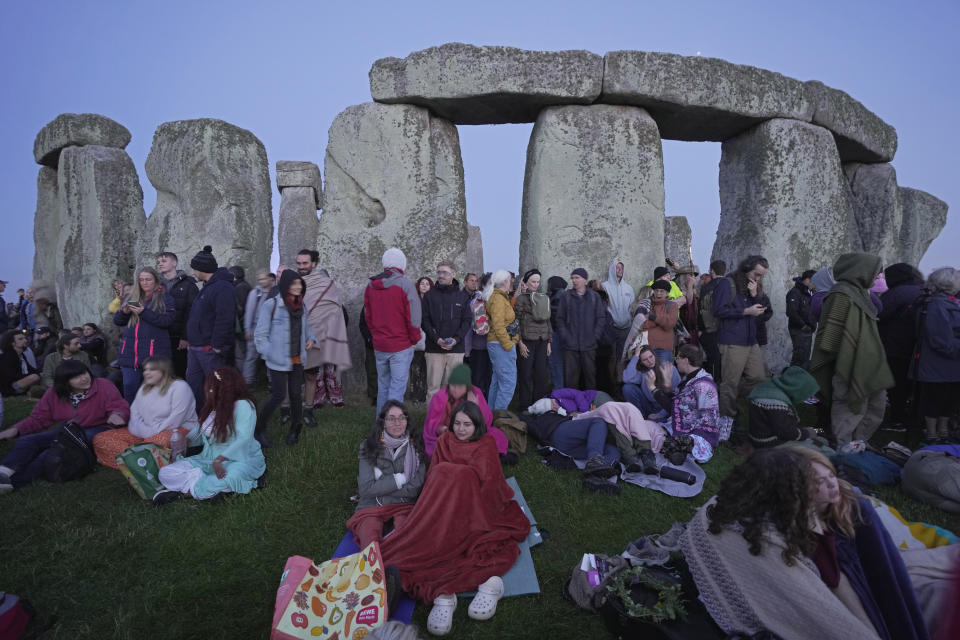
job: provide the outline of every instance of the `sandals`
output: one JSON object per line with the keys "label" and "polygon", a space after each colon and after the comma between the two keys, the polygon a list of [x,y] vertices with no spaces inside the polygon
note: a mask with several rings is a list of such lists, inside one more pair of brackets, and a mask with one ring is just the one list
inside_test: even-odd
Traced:
{"label": "sandals", "polygon": [[492,618],[496,612],[499,599],[504,595],[504,585],[502,579],[497,576],[493,576],[479,586],[476,594],[468,608],[468,616],[473,619],[478,620],[486,620]]}
{"label": "sandals", "polygon": [[455,594],[442,594],[436,598],[427,620],[427,629],[430,634],[438,636],[446,635],[452,629],[453,613],[457,605],[457,598]]}

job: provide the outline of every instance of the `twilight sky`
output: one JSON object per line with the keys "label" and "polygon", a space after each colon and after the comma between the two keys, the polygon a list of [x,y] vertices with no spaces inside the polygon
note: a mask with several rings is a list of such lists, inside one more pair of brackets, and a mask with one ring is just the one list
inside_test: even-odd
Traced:
{"label": "twilight sky", "polygon": [[[374,60],[449,42],[510,46],[538,50],[585,49],[600,54],[614,50],[633,49],[715,57],[776,71],[801,80],[815,79],[847,92],[896,128],[900,140],[894,163],[900,185],[926,190],[955,207],[960,206],[960,176],[951,150],[960,148],[956,114],[960,96],[959,2],[952,1],[897,3],[888,1],[779,3],[761,2],[571,2],[564,0],[466,3],[450,2],[190,2],[179,0],[160,2],[28,2],[11,0],[0,5],[0,53],[3,59],[0,113],[0,184],[4,195],[0,274],[12,290],[29,284],[34,248],[32,238],[37,169],[31,148],[37,132],[60,113],[98,112],[120,122],[133,133],[127,149],[139,173],[148,215],[157,197],[143,170],[155,128],[164,121],[216,117],[252,131],[266,145],[272,181],[276,160],[310,160],[322,166],[328,128],[336,114],[351,105],[371,100],[367,73]],[[483,228],[486,269],[516,268],[525,155],[532,125],[459,126],[465,172],[468,219]],[[719,219],[717,172],[721,144],[664,141],[666,213],[687,216],[693,229],[694,261],[706,269]],[[954,246],[960,237],[960,212],[950,211],[947,225],[920,265],[925,272],[943,265],[960,266]],[[275,222],[280,200],[274,187],[273,208]]]}

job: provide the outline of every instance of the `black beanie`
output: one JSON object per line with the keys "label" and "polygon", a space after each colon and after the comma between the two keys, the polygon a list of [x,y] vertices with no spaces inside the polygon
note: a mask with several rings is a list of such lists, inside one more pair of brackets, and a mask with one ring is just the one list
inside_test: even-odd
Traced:
{"label": "black beanie", "polygon": [[218,268],[218,264],[212,253],[212,247],[206,244],[203,249],[194,256],[190,263],[192,269],[205,273],[212,273],[216,272]]}
{"label": "black beanie", "polygon": [[923,282],[922,275],[918,273],[917,269],[911,265],[906,263],[897,263],[884,268],[884,274],[887,285],[891,288],[904,284],[917,284]]}
{"label": "black beanie", "polygon": [[656,280],[669,273],[669,269],[664,266],[659,266],[654,270],[654,274],[653,279]]}

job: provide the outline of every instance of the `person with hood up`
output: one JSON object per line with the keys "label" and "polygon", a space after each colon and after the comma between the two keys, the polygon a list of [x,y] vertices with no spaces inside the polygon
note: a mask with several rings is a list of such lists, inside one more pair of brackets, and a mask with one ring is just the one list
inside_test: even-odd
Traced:
{"label": "person with hood up", "polygon": [[907,402],[912,390],[912,384],[908,378],[908,373],[916,342],[916,332],[917,310],[924,292],[924,277],[914,266],[904,263],[897,263],[887,267],[884,271],[888,289],[879,297],[884,307],[878,314],[878,331],[885,350],[887,363],[894,377],[895,385],[888,392],[892,423],[906,426],[914,416],[908,414]]}
{"label": "person with hood up", "polygon": [[265,301],[261,306],[254,336],[255,347],[265,361],[270,382],[270,398],[257,420],[254,436],[261,446],[270,447],[270,442],[265,433],[266,425],[271,415],[288,395],[290,401],[291,417],[287,444],[292,445],[297,443],[301,429],[303,416],[302,393],[304,378],[304,364],[307,360],[307,352],[313,348],[316,339],[304,312],[303,296],[306,286],[303,277],[293,270],[287,269],[280,276],[277,295]]}
{"label": "person with hood up", "polygon": [[809,359],[813,334],[816,329],[816,322],[811,316],[810,312],[813,284],[811,278],[817,273],[812,270],[807,270],[794,279],[795,285],[786,293],[786,313],[788,320],[788,329],[793,348],[792,358],[790,364],[806,368]]}
{"label": "person with hood up", "polygon": [[235,333],[236,309],[236,298],[233,284],[234,276],[226,267],[219,267],[211,246],[207,245],[195,255],[190,264],[196,278],[205,284],[195,298],[191,307],[186,327],[188,350],[186,380],[194,393],[198,410],[202,408],[204,397],[203,380],[216,368],[232,362]]}
{"label": "person with hood up", "polygon": [[877,326],[878,311],[868,292],[882,267],[880,257],[865,253],[849,253],[840,255],[832,269],[836,281],[824,301],[809,370],[820,387],[821,397],[830,403],[832,430],[839,447],[853,440],[869,440],[883,419],[886,403],[886,392],[894,383]]}
{"label": "person with hood up", "polygon": [[415,345],[419,342],[421,334],[421,302],[412,282],[404,276],[407,260],[400,248],[392,247],[383,254],[382,260],[383,272],[371,277],[364,293],[364,309],[366,325],[371,335],[377,367],[378,386],[377,397],[377,415],[388,399],[403,401]]}
{"label": "person with hood up", "polygon": [[609,296],[608,304],[613,323],[612,330],[614,341],[614,358],[618,360],[624,349],[624,344],[631,327],[633,318],[630,312],[630,307],[634,300],[635,294],[633,289],[624,279],[625,268],[622,261],[616,259],[608,268],[608,279],[600,284]]}
{"label": "person with hood up", "polygon": [[749,395],[749,439],[755,447],[767,447],[779,445],[785,442],[811,439],[817,434],[813,429],[800,426],[797,407],[820,389],[814,378],[804,369],[798,366],[789,366],[782,374],[758,385]]}

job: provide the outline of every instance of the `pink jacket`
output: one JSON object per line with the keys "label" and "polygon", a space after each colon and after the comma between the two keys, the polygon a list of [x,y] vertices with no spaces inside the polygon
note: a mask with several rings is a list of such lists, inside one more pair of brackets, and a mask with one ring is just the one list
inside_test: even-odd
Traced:
{"label": "pink jacket", "polygon": [[[432,456],[438,436],[437,431],[443,419],[446,406],[449,400],[446,387],[442,387],[431,399],[425,421],[423,433],[425,449],[428,456]],[[508,445],[508,441],[505,435],[498,429],[492,426],[493,416],[481,390],[473,385],[472,390],[487,426],[487,430],[493,437],[496,443],[499,454],[506,454]]]}
{"label": "pink jacket", "polygon": [[644,419],[639,409],[629,402],[607,402],[595,409],[575,416],[574,420],[589,418],[601,418],[606,422],[614,425],[621,434],[641,440],[650,441],[651,450],[659,453],[666,436],[665,430],[658,423]]}
{"label": "pink jacket", "polygon": [[130,419],[130,408],[114,385],[106,379],[95,378],[87,395],[74,410],[70,400],[62,400],[57,396],[52,388],[47,390],[29,416],[15,425],[20,435],[24,435],[45,430],[57,423],[72,420],[80,427],[94,427],[106,425],[109,414],[116,413],[122,417],[125,423]]}

